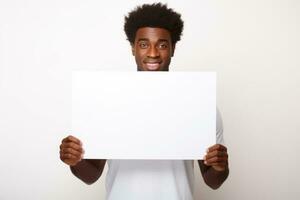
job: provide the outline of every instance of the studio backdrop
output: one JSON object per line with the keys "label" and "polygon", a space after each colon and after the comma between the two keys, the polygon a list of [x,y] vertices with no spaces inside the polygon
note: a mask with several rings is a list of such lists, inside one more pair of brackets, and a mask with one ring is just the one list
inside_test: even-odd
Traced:
{"label": "studio backdrop", "polygon": [[[225,143],[229,151],[230,176],[220,189],[212,190],[203,182],[198,165],[195,165],[196,180],[195,199],[214,200],[279,200],[283,199],[296,200],[300,198],[299,182],[300,174],[299,146],[300,114],[300,2],[296,0],[254,0],[250,1],[230,0],[207,0],[181,1],[169,0],[164,2],[181,14],[185,24],[182,40],[178,42],[170,67],[170,71],[217,71],[217,103],[223,119]],[[101,178],[94,185],[87,185],[73,176],[68,167],[59,160],[59,146],[62,139],[71,133],[71,71],[76,69],[95,70],[136,71],[136,67],[129,43],[126,39],[123,29],[124,16],[138,5],[153,1],[103,1],[55,0],[49,1],[29,0],[1,1],[0,0],[0,133],[1,139],[0,152],[1,156],[0,173],[0,200],[18,200],[25,199],[38,200],[89,199],[99,200],[105,198],[105,177],[107,166]]]}

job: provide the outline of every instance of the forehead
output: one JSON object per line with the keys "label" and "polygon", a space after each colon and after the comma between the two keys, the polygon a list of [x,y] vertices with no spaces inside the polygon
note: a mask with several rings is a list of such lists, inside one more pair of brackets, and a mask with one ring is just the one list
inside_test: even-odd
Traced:
{"label": "forehead", "polygon": [[137,41],[141,39],[146,39],[150,41],[167,40],[170,42],[171,40],[171,36],[169,31],[165,29],[161,28],[145,27],[141,28],[139,28],[136,33],[135,41]]}

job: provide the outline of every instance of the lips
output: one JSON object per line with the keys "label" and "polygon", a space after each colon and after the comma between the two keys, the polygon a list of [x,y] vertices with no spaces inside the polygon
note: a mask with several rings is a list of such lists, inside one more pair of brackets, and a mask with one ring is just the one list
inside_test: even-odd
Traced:
{"label": "lips", "polygon": [[160,60],[153,60],[149,61],[151,60],[147,61],[147,60],[143,62],[146,68],[151,71],[158,70],[160,66],[160,64],[163,62]]}

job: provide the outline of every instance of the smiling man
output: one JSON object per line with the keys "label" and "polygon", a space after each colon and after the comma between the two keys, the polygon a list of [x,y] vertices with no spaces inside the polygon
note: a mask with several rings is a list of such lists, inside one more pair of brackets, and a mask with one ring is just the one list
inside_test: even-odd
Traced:
{"label": "smiling man", "polygon": [[[87,184],[91,184],[98,180],[101,175],[106,162],[108,163],[108,172],[106,178],[106,188],[107,192],[106,199],[113,200],[125,199],[130,200],[192,200],[194,188],[194,160],[111,160],[89,159],[82,159],[84,152],[81,141],[73,136],[68,136],[62,140],[60,147],[60,157],[63,162],[70,166],[72,173]],[[131,46],[132,52],[136,62],[138,71],[169,71],[169,67],[171,58],[174,54],[176,44],[180,39],[183,28],[183,22],[180,15],[165,5],[159,3],[155,4],[145,4],[137,8],[128,14],[125,18],[124,29]],[[227,148],[223,145],[223,131],[221,119],[219,113],[217,113],[216,145],[208,148],[206,156],[201,160],[198,161],[203,178],[207,185],[216,190],[226,179],[229,173]]]}
{"label": "smiling man", "polygon": [[135,40],[132,46],[132,53],[135,57],[139,72],[140,71],[169,71],[169,65],[171,61],[171,57],[173,54],[174,50],[172,46],[171,38],[170,33],[166,29],[160,28],[146,27],[137,29]]}

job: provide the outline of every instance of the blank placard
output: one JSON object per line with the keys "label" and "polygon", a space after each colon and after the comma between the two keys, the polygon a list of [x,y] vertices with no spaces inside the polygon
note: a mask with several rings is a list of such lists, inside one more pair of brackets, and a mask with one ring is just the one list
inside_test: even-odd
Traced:
{"label": "blank placard", "polygon": [[216,72],[115,72],[93,71],[72,71],[72,134],[82,140],[85,151],[84,158],[105,159],[179,159],[183,160],[196,159],[202,159],[207,148],[215,143],[216,139]]}

